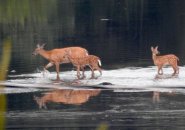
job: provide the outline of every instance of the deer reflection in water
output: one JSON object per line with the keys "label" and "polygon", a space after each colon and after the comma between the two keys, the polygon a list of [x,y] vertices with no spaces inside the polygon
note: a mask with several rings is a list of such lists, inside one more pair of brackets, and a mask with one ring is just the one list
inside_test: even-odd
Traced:
{"label": "deer reflection in water", "polygon": [[[153,93],[152,97],[153,103],[159,103],[160,101],[160,94],[161,92],[159,91],[153,91]],[[163,92],[161,93],[166,94],[172,96],[170,95],[175,95],[175,92],[171,91],[169,92]]]}
{"label": "deer reflection in water", "polygon": [[152,100],[153,98],[153,103],[156,103],[160,101],[160,92],[158,91],[154,91],[153,93]]}
{"label": "deer reflection in water", "polygon": [[100,94],[101,90],[100,89],[90,90],[77,90],[69,89],[66,89],[62,90],[56,90],[49,92],[45,93],[42,97],[38,97],[34,96],[34,99],[39,106],[39,108],[43,108],[47,109],[46,103],[50,102],[59,103],[67,104],[80,105],[86,102],[91,98],[89,97],[98,96],[96,95]]}

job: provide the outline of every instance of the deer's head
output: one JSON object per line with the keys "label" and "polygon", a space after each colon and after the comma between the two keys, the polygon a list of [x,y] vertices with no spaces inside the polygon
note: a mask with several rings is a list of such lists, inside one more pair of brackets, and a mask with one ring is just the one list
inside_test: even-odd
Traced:
{"label": "deer's head", "polygon": [[42,96],[41,98],[34,96],[33,98],[36,102],[41,110],[43,108],[47,109],[46,105],[44,101],[42,101]]}
{"label": "deer's head", "polygon": [[153,55],[157,55],[161,53],[158,51],[158,46],[154,47],[156,48],[152,47],[151,46],[151,50]]}
{"label": "deer's head", "polygon": [[37,44],[37,46],[33,53],[32,54],[32,55],[36,55],[39,54],[40,51],[43,50],[43,49],[45,45],[46,44],[39,45],[41,44]]}

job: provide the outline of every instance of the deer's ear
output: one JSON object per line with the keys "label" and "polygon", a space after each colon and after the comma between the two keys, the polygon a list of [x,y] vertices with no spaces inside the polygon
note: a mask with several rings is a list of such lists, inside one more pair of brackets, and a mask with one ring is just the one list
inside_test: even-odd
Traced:
{"label": "deer's ear", "polygon": [[45,43],[43,44],[39,47],[44,48],[45,45],[47,45]]}
{"label": "deer's ear", "polygon": [[158,46],[156,46],[155,49],[158,50]]}
{"label": "deer's ear", "polygon": [[37,44],[37,48],[40,48],[40,46],[41,45]]}
{"label": "deer's ear", "polygon": [[151,47],[151,51],[155,50],[154,49],[152,45]]}

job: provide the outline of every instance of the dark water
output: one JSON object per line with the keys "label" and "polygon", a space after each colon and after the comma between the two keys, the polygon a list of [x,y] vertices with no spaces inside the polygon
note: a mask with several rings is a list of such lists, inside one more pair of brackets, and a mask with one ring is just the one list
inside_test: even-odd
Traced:
{"label": "dark water", "polygon": [[[34,92],[19,94],[7,94],[8,104],[8,109],[6,115],[7,125],[6,127],[10,129],[49,129],[53,128],[58,129],[73,129],[78,130],[84,129],[88,130],[90,129],[94,130],[103,124],[107,126],[107,128],[111,130],[134,129],[141,129],[139,130],[148,129],[152,130],[161,129],[184,129],[185,125],[184,124],[185,116],[184,112],[185,105],[184,101],[185,95],[180,93],[172,93],[148,92],[122,92],[111,90],[105,90],[107,89],[99,90],[95,89],[87,90],[67,90],[54,90],[50,91],[45,95],[46,92]],[[44,99],[48,98],[51,102],[46,103],[47,109],[43,108],[39,109],[39,106],[33,98],[34,96],[41,97]],[[84,103],[78,104],[80,100]],[[57,93],[61,95],[57,97]],[[67,98],[65,102],[65,98]]]}

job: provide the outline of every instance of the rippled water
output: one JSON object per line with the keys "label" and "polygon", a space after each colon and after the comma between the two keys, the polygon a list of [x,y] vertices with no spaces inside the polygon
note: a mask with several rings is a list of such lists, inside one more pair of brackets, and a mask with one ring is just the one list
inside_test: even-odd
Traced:
{"label": "rippled water", "polygon": [[[66,83],[55,83],[54,81],[56,74],[55,72],[48,73],[47,76],[43,77],[42,73],[36,73],[16,75],[9,75],[7,81],[0,83],[6,86],[2,94],[6,94],[8,102],[8,106],[6,114],[7,124],[6,128],[23,129],[49,129],[53,128],[58,129],[95,129],[102,126],[102,124],[112,130],[133,129],[172,129],[176,128],[180,129],[184,129],[185,111],[185,104],[184,100],[185,96],[184,92],[185,76],[184,72],[185,68],[180,66],[181,74],[177,77],[171,77],[172,69],[168,68],[164,68],[165,75],[156,78],[156,67],[151,67],[143,68],[134,67],[130,68],[125,68],[114,70],[103,70],[103,76],[93,80],[89,80],[90,72],[86,72],[87,78],[75,84],[70,84],[76,77],[76,71],[71,71],[61,72],[60,76]],[[100,74],[96,73],[96,77]]]}

